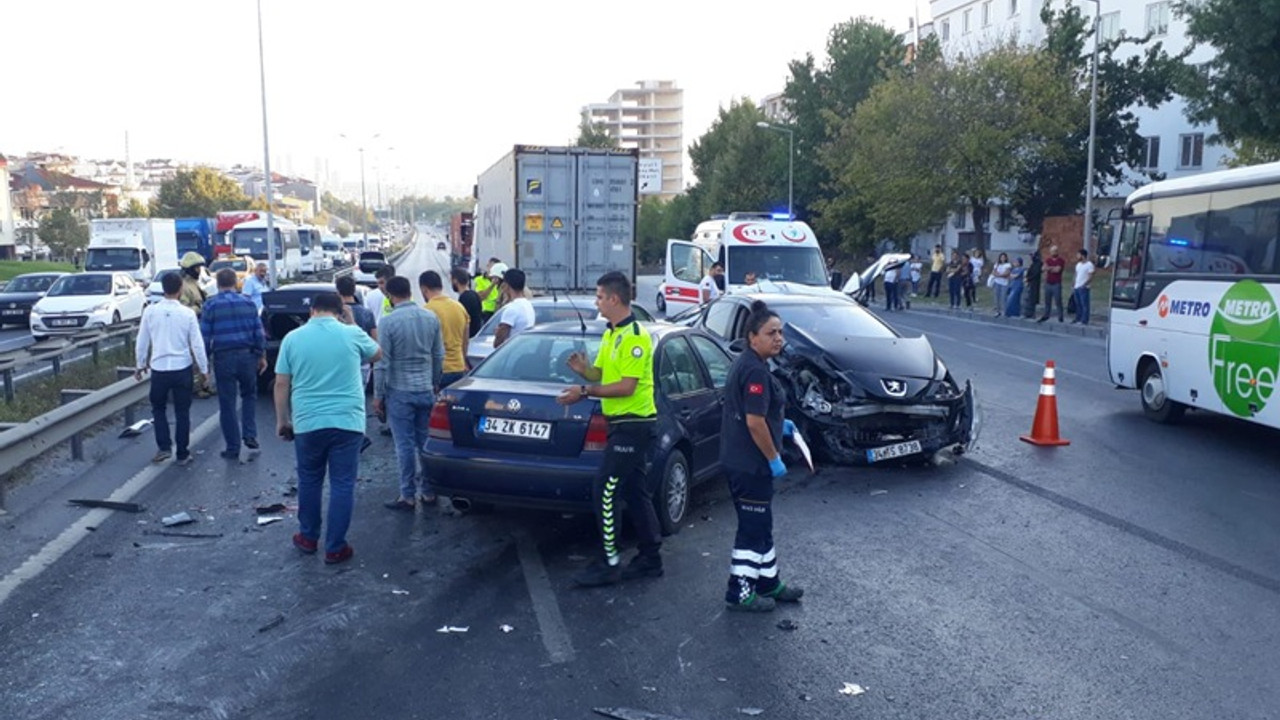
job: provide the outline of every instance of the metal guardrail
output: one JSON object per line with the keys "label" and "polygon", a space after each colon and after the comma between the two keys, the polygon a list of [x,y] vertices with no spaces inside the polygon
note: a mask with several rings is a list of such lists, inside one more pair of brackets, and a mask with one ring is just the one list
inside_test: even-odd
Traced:
{"label": "metal guardrail", "polygon": [[0,378],[3,382],[4,400],[11,403],[15,396],[14,377],[17,372],[30,366],[48,362],[52,364],[54,375],[60,374],[63,357],[70,353],[87,348],[91,349],[95,363],[105,342],[123,338],[127,346],[138,330],[138,321],[129,321],[98,330],[86,331],[63,337],[50,338],[0,353]]}
{"label": "metal guardrail", "polygon": [[[139,381],[130,376],[104,388],[90,392],[31,420],[0,432],[0,478],[6,475],[65,441],[76,441],[80,433],[148,398],[150,378]],[[0,513],[3,513],[3,494],[0,488]]]}

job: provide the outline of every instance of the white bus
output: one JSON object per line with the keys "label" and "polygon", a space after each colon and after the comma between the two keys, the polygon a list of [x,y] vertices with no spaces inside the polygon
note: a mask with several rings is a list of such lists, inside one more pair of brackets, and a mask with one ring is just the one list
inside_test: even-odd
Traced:
{"label": "white bus", "polygon": [[[274,217],[273,222],[275,234],[276,270],[279,280],[298,278],[302,271],[302,263],[299,234],[296,225],[290,221]],[[267,221],[265,217],[236,224],[228,234],[228,242],[232,247],[233,254],[241,256],[250,256],[256,261],[267,262],[269,258],[267,240]]]}
{"label": "white bus", "polygon": [[1127,200],[1116,249],[1108,342],[1109,376],[1121,388],[1139,388],[1145,415],[1159,422],[1175,422],[1189,408],[1211,411],[1272,427],[1280,427],[1280,398],[1275,398],[1280,359],[1280,162],[1154,183],[1136,191]]}

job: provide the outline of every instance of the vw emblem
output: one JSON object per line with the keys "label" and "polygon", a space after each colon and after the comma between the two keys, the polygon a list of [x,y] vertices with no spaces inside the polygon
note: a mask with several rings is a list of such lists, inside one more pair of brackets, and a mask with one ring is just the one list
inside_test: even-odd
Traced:
{"label": "vw emblem", "polygon": [[512,398],[507,404],[507,409],[512,412],[518,412],[521,408],[521,404],[518,399]]}
{"label": "vw emblem", "polygon": [[9,308],[12,309],[16,308],[17,307],[16,303],[11,303],[13,302],[9,303]]}
{"label": "vw emblem", "polygon": [[894,379],[882,379],[882,385],[886,393],[895,397],[901,397],[906,394],[907,386],[905,381]]}

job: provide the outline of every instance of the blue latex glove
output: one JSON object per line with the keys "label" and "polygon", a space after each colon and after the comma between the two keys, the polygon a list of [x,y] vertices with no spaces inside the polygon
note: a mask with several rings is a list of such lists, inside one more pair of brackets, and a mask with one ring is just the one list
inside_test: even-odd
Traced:
{"label": "blue latex glove", "polygon": [[793,437],[796,431],[796,425],[791,419],[784,419],[782,428],[783,436],[787,438]]}
{"label": "blue latex glove", "polygon": [[783,477],[788,470],[779,455],[770,460],[769,465],[772,477],[775,478]]}

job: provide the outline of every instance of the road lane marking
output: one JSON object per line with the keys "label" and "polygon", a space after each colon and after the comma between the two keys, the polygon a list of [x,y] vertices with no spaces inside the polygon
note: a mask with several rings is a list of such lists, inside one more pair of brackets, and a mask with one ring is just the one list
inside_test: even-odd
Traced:
{"label": "road lane marking", "polygon": [[1186,558],[1275,594],[1280,594],[1280,580],[1257,572],[1141,526],[1127,520],[1022,479],[1002,470],[968,458],[967,463],[980,473],[1030,493],[1068,510],[1076,512],[1120,531],[1134,536]]}
{"label": "road lane marking", "polygon": [[[17,589],[49,568],[91,533],[86,528],[98,526],[116,512],[108,509],[94,509],[87,512],[37,552],[25,560],[22,564],[0,580],[0,606],[4,603]],[[165,471],[171,468],[172,464],[148,464],[105,499],[115,502],[129,502]],[[215,413],[193,430],[190,439],[190,446],[194,446],[211,434],[219,425],[219,415]]]}
{"label": "road lane marking", "polygon": [[[975,343],[970,342],[941,333],[925,330],[914,326],[895,324],[895,327],[912,330],[926,336],[938,337],[974,349],[983,351],[1013,360],[1038,367],[1044,367],[1044,362],[1006,352]],[[1060,374],[1067,375],[1102,385],[1109,388],[1115,388],[1114,384],[1108,381],[1100,380],[1089,375],[1057,366],[1056,371]]]}
{"label": "road lane marking", "polygon": [[526,532],[517,533],[516,540],[518,555],[534,609],[543,643],[553,664],[567,663],[574,659],[575,652],[548,574],[535,542]]}

